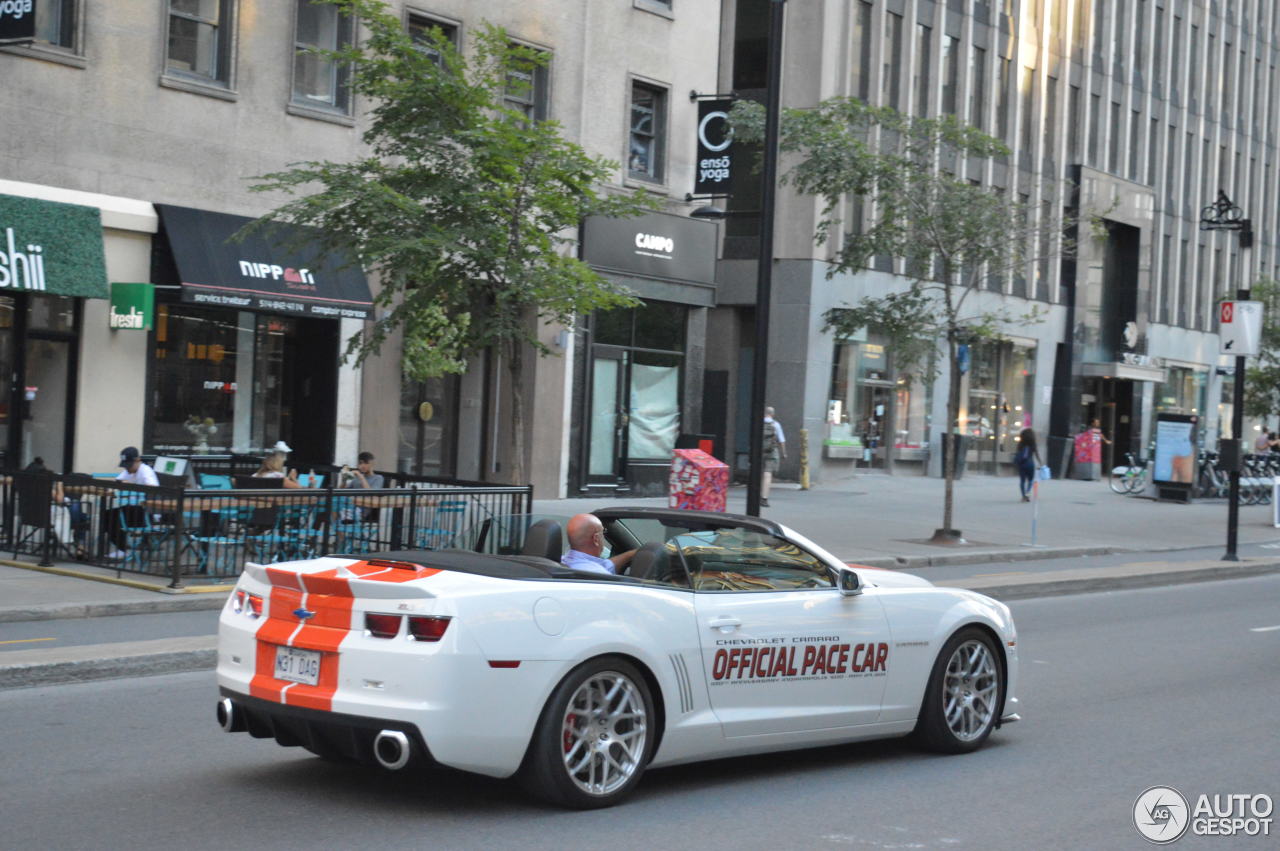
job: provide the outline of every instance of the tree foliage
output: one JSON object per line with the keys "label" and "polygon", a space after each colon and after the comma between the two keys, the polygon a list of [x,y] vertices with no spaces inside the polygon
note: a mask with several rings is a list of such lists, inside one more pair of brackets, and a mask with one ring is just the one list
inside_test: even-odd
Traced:
{"label": "tree foliage", "polygon": [[[907,288],[827,311],[825,328],[843,336],[868,327],[887,337],[896,371],[932,377],[938,346],[945,347],[951,376],[947,409],[952,432],[959,415],[959,345],[996,337],[1005,326],[1038,321],[1040,312],[1034,305],[1020,316],[1004,308],[972,308],[967,302],[986,280],[1025,270],[1033,260],[1073,250],[1064,236],[1064,222],[1038,220],[1025,205],[996,188],[968,180],[971,163],[1010,153],[1000,141],[950,116],[915,118],[853,98],[834,98],[812,108],[783,111],[778,151],[793,163],[783,181],[823,202],[815,235],[819,244],[834,243],[834,258],[826,276],[862,271],[879,255],[904,259]],[[757,103],[739,102],[731,114],[736,137],[747,143],[763,139],[764,111]],[[951,530],[953,463],[945,468],[944,530]]]}
{"label": "tree foliage", "polygon": [[538,320],[570,324],[575,315],[636,303],[567,250],[581,221],[586,216],[631,216],[655,205],[643,195],[601,192],[617,171],[617,163],[589,154],[567,139],[555,121],[530,121],[503,99],[529,85],[530,71],[548,61],[545,53],[512,44],[503,30],[487,24],[475,30],[472,53],[465,57],[438,29],[416,41],[381,0],[320,0],[359,20],[367,34],[362,42],[338,51],[314,51],[350,67],[350,87],[360,103],[369,104],[368,155],[349,162],[308,161],[256,178],[255,190],[293,196],[258,222],[282,221],[319,228],[328,248],[346,250],[378,278],[377,320],[348,342],[346,355],[360,362],[378,353],[393,331],[403,331],[404,374],[415,380],[464,371],[471,354],[496,346],[511,373],[517,480],[523,479],[523,350],[549,351],[538,339]]}

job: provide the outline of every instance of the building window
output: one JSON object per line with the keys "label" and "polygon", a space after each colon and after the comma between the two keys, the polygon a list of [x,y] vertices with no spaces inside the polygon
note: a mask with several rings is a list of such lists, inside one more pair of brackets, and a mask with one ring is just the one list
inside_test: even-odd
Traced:
{"label": "building window", "polygon": [[914,80],[913,85],[916,101],[916,116],[927,117],[928,111],[929,89],[932,83],[930,71],[931,39],[932,29],[922,24],[917,24],[917,45]]}
{"label": "building window", "polygon": [[230,83],[230,49],[234,31],[234,0],[169,0],[166,70],[225,85]]}
{"label": "building window", "polygon": [[865,463],[875,466],[883,463],[883,452],[875,451],[892,444],[899,457],[911,457],[905,450],[925,451],[929,444],[931,429],[932,382],[927,380],[933,367],[933,363],[922,363],[910,374],[898,371],[891,362],[892,352],[887,340],[873,331],[867,341],[842,340],[835,343],[831,388],[828,400],[826,445],[864,450],[862,457]]}
{"label": "building window", "polygon": [[664,177],[664,158],[663,153],[666,131],[666,90],[639,83],[632,83],[631,96],[628,163],[628,173],[630,177],[661,183]]}
{"label": "building window", "polygon": [[47,0],[36,5],[36,41],[42,44],[74,50],[76,45],[77,0]]}
{"label": "building window", "polygon": [[335,6],[318,5],[308,0],[298,0],[295,39],[295,56],[292,100],[295,104],[345,113],[350,112],[350,94],[347,83],[349,67],[313,50],[340,50],[352,44],[352,20]]}
{"label": "building window", "polygon": [[548,114],[548,66],[546,62],[539,63],[516,58],[511,61],[508,71],[504,96],[504,105],[522,116],[525,121],[541,121],[546,119]]}
{"label": "building window", "polygon": [[458,47],[458,26],[452,23],[411,13],[407,17],[406,28],[412,40],[430,55],[438,64],[440,60],[439,52],[430,44],[430,35],[433,29],[439,29],[445,40],[454,46]]}
{"label": "building window", "polygon": [[969,100],[969,119],[971,124],[980,130],[985,130],[984,113],[986,106],[986,50],[976,46],[972,48],[971,59],[972,81]]}
{"label": "building window", "polygon": [[958,99],[959,55],[959,39],[945,35],[943,39],[942,52],[942,95],[941,112],[952,115],[957,115]]}
{"label": "building window", "polygon": [[853,36],[852,40],[855,56],[851,64],[852,77],[851,90],[853,96],[865,101],[869,101],[870,89],[872,42],[872,4],[865,2],[858,2],[854,8]]}
{"label": "building window", "polygon": [[881,105],[898,108],[900,96],[900,76],[902,61],[902,53],[903,19],[901,15],[890,12],[885,15],[885,39],[883,47],[884,57],[882,76]]}

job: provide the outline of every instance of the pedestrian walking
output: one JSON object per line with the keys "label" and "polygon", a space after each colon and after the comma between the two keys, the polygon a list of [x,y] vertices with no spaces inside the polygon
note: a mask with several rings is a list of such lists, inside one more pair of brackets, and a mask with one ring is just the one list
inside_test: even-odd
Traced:
{"label": "pedestrian walking", "polygon": [[1030,501],[1030,496],[1038,469],[1042,464],[1038,451],[1034,429],[1026,428],[1021,431],[1018,439],[1019,447],[1015,455],[1014,462],[1018,472],[1021,497],[1021,501],[1026,502]]}
{"label": "pedestrian walking", "polygon": [[1074,460],[1075,478],[1086,480],[1100,480],[1102,444],[1111,445],[1112,441],[1104,436],[1100,427],[1100,421],[1096,418],[1074,438]]}
{"label": "pedestrian walking", "polygon": [[768,498],[774,473],[778,470],[781,459],[786,457],[786,445],[785,434],[781,425],[774,417],[775,411],[773,407],[765,407],[763,422],[763,450],[762,457],[764,469],[761,475],[761,493],[760,504],[765,507],[769,506]]}

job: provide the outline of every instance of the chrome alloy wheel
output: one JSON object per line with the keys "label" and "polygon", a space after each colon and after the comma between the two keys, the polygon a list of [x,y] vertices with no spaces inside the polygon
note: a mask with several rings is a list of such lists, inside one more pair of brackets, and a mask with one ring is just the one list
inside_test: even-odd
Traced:
{"label": "chrome alloy wheel", "polygon": [[647,715],[644,698],[635,684],[626,675],[613,671],[602,671],[591,676],[579,686],[567,704],[562,724],[563,761],[568,776],[579,789],[591,795],[608,795],[623,786],[639,769],[646,749],[647,731]]}
{"label": "chrome alloy wheel", "polygon": [[973,741],[984,733],[993,720],[999,693],[998,666],[988,645],[976,640],[969,640],[960,645],[951,656],[945,672],[942,694],[944,714],[948,728],[957,739],[963,742]]}

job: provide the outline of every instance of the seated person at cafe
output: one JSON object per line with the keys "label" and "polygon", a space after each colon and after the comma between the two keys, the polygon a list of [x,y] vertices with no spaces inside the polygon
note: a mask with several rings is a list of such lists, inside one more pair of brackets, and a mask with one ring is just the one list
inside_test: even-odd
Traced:
{"label": "seated person at cafe", "polygon": [[561,558],[562,564],[573,569],[603,573],[616,574],[619,569],[627,565],[636,551],[632,550],[605,558],[601,557],[605,543],[603,526],[599,518],[591,513],[577,514],[568,521],[567,534],[570,548]]}
{"label": "seated person at cafe", "polygon": [[283,479],[282,486],[286,488],[300,488],[304,487],[298,480],[298,474],[296,469],[290,469],[286,475],[285,468],[285,456],[292,450],[282,441],[278,441],[276,445],[266,453],[259,469],[252,476],[256,478]]}
{"label": "seated person at cafe", "polygon": [[373,465],[375,458],[372,452],[364,451],[359,454],[357,467],[353,470],[344,467],[342,473],[344,478],[348,477],[344,488],[377,489],[384,488],[384,477],[380,474],[373,472]]}
{"label": "seated person at cafe", "polygon": [[[106,532],[113,546],[113,550],[106,555],[109,559],[124,559],[127,555],[127,540],[121,520],[131,526],[140,526],[144,524],[144,507],[139,504],[129,504],[112,509],[106,517]],[[129,446],[121,451],[119,464],[124,470],[115,477],[117,482],[158,487],[159,482],[153,468],[143,462],[137,447]]]}

